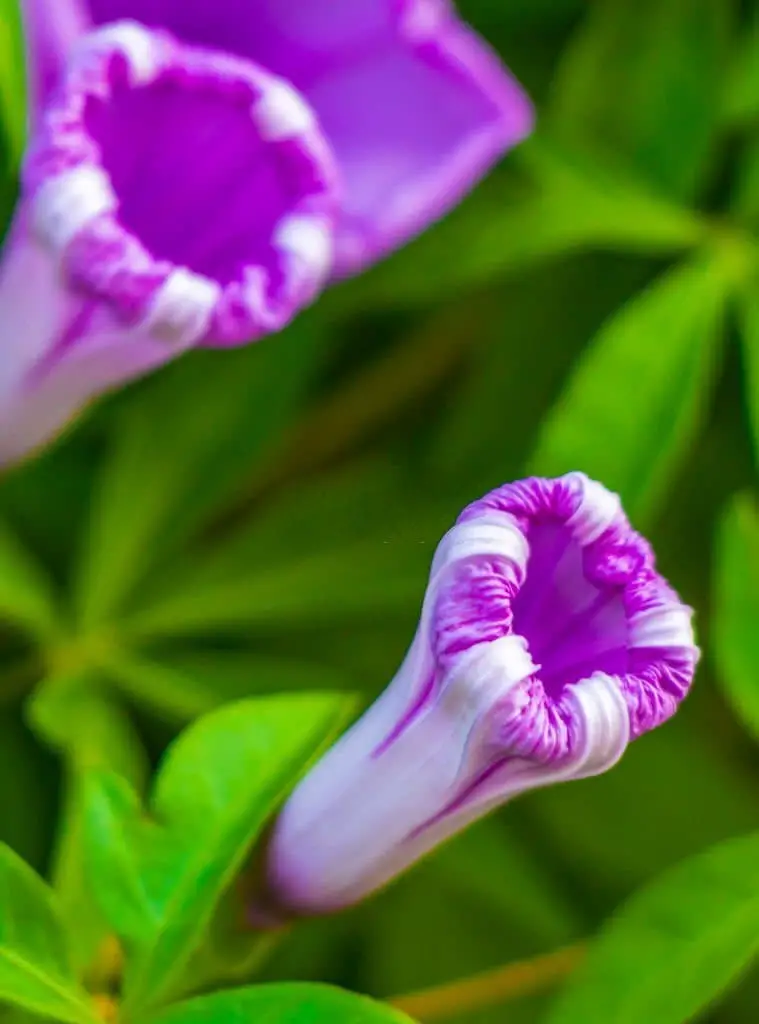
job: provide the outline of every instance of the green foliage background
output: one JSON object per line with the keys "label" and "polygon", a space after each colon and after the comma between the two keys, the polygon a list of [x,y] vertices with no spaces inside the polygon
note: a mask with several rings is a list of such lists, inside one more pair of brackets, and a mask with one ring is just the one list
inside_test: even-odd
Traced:
{"label": "green foliage background", "polygon": [[[588,965],[562,990],[455,1018],[460,1024],[712,1021],[727,1024],[756,1021],[759,1004],[759,710],[759,512],[754,501],[759,430],[759,3],[718,0],[460,0],[461,12],[497,47],[537,102],[539,129],[445,222],[363,278],[338,286],[280,336],[240,351],[196,353],[97,405],[59,444],[0,480],[0,837],[8,846],[0,858],[0,996],[31,1012],[73,1021],[93,1019],[81,982],[92,988],[104,936],[115,930],[131,953],[125,991],[127,1014],[184,1024],[188,1017],[294,1022],[400,1020],[379,1008],[342,1009],[341,996],[269,987],[220,996],[218,1005],[157,1011],[185,990],[178,965],[209,981],[325,981],[381,999],[544,952],[602,931]],[[230,887],[262,822],[305,762],[350,713],[348,694],[365,703],[388,682],[412,635],[434,545],[463,505],[496,484],[533,471],[551,474],[581,468],[620,492],[635,523],[651,534],[663,571],[695,609],[705,655],[694,691],[674,722],[634,744],[619,767],[603,777],[529,795],[469,831],[378,897],[351,912],[296,928],[263,957],[224,924],[235,903]],[[14,202],[24,117],[15,0],[0,0],[0,96],[5,134],[0,208],[6,221]],[[195,892],[186,829],[213,817],[213,888]],[[165,835],[145,834],[138,801],[168,742],[193,721],[151,792]],[[164,857],[187,883],[182,918],[152,863]],[[239,797],[239,818],[204,801],[204,779]],[[18,857],[51,881],[53,897]]]}

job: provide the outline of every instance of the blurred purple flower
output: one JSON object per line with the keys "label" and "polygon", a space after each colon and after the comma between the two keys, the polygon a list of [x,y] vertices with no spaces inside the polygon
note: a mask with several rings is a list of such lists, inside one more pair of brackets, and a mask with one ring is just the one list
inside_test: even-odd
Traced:
{"label": "blurred purple flower", "polygon": [[469,506],[436,550],[417,635],[398,674],[382,696],[308,774],[289,799],[276,822],[267,853],[265,892],[253,918],[272,921],[283,915],[323,913],[356,902],[389,881],[445,839],[514,796],[532,788],[602,773],[618,762],[630,740],[668,720],[688,691],[699,655],[691,627],[691,612],[656,572],[650,545],[630,527],[616,496],[581,473],[552,480],[535,478],[507,485]]}
{"label": "blurred purple flower", "polygon": [[30,142],[20,203],[10,232],[0,274],[0,462],[13,460],[49,438],[91,397],[169,360],[188,347],[235,345],[280,329],[334,277],[357,271],[410,238],[451,207],[502,154],[530,130],[532,109],[521,90],[482,41],[458,21],[446,0],[49,0],[22,0],[30,68]]}

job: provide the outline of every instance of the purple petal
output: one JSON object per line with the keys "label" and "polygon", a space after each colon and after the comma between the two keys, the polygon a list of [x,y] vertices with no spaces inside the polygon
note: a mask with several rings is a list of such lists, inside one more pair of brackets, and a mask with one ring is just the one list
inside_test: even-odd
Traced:
{"label": "purple petal", "polygon": [[129,380],[168,361],[181,351],[181,347],[126,327],[115,318],[107,306],[69,288],[60,275],[59,268],[29,228],[29,210],[23,205],[11,231],[0,270],[0,321],[3,325],[3,356],[0,362],[0,465],[10,464],[28,455],[59,433],[87,402],[106,389]]}
{"label": "purple petal", "polygon": [[437,3],[415,0],[397,13],[394,33],[385,44],[332,68],[305,90],[337,155],[346,186],[337,254],[339,272],[354,272],[406,242],[452,208],[508,149],[528,134],[532,123],[531,109],[524,93],[480,40]]}
{"label": "purple petal", "polygon": [[325,912],[362,899],[467,824],[526,789],[604,772],[620,758],[630,740],[667,720],[689,690],[698,657],[687,609],[656,571],[651,548],[628,524],[617,497],[578,472],[556,480],[533,479],[505,486],[470,506],[440,544],[434,559],[418,632],[403,666],[384,694],[302,781],[277,820],[268,856],[267,891],[261,903],[266,916]]}
{"label": "purple petal", "polygon": [[101,24],[127,18],[138,20],[149,26],[163,26],[185,40],[240,54],[262,63],[278,74],[283,74],[295,82],[299,68],[301,83],[305,77],[304,69],[322,70],[325,57],[335,59],[364,46],[372,46],[378,36],[389,36],[392,31],[395,0],[249,0],[243,5],[221,0],[213,5],[204,0],[87,0],[94,22]]}
{"label": "purple petal", "polygon": [[[3,326],[3,353],[0,362],[0,465],[10,464],[28,455],[58,433],[79,410],[82,405],[108,386],[123,382],[169,359],[173,353],[171,347],[126,330],[109,315],[107,308],[66,286],[55,261],[30,228],[31,214],[28,204],[21,204],[7,240],[0,269],[0,322]],[[99,350],[97,361],[92,354],[95,348]]]}
{"label": "purple petal", "polygon": [[59,271],[47,252],[29,229],[29,211],[23,206],[17,214],[9,232],[0,266],[0,322],[3,336],[2,355],[0,362],[0,410],[8,404],[19,390],[21,383],[38,360],[64,337],[69,324],[75,321],[83,306],[82,300],[61,286]]}
{"label": "purple petal", "polygon": [[21,10],[27,49],[27,71],[29,95],[30,121],[35,124],[38,110],[47,100],[61,77],[69,56],[78,38],[86,32],[91,25],[88,8],[85,0],[21,0]]}
{"label": "purple petal", "polygon": [[245,7],[222,0],[212,4],[204,0],[91,0],[93,15],[100,22],[127,15],[168,26],[182,38],[243,55],[289,80],[310,100],[337,158],[345,184],[342,222],[338,235],[338,271],[353,272],[398,246],[447,212],[511,146],[522,139],[532,127],[532,110],[523,92],[483,41],[457,19],[446,0],[249,0]]}
{"label": "purple petal", "polygon": [[0,405],[0,465],[14,463],[29,455],[58,435],[81,411],[82,407],[103,392],[158,367],[180,352],[147,335],[125,329],[109,317],[107,310],[84,306],[77,320],[60,322],[59,335],[71,342],[64,358],[52,358],[39,364],[25,379],[12,397]]}

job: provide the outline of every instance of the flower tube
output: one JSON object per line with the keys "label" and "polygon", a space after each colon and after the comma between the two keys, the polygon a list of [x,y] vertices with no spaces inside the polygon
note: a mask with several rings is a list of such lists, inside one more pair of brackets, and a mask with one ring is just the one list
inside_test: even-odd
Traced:
{"label": "flower tube", "polygon": [[691,626],[691,612],[656,571],[651,547],[628,523],[617,496],[579,472],[556,479],[534,478],[504,486],[468,507],[441,542],[434,557],[418,631],[398,674],[378,700],[304,778],[278,815],[267,851],[265,892],[258,910],[272,917],[326,913],[365,898],[471,822],[529,789],[602,773],[617,763],[630,741],[668,720],[688,691],[698,658]]}

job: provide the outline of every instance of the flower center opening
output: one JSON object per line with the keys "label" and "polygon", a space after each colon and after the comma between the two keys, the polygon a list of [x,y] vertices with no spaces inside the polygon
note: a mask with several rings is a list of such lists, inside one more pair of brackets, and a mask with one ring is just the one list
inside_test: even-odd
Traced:
{"label": "flower center opening", "polygon": [[229,344],[250,340],[281,327],[316,294],[329,274],[336,200],[336,175],[332,156],[309,106],[291,86],[247,60],[179,43],[167,33],[149,31],[137,23],[121,22],[92,32],[80,42],[56,100],[48,109],[24,175],[40,236],[61,258],[71,281],[94,296],[107,301],[123,321],[175,342]]}
{"label": "flower center opening", "polygon": [[557,701],[566,687],[600,671],[610,675],[623,675],[629,670],[627,618],[623,598],[624,586],[593,578],[587,574],[582,549],[566,524],[555,522],[536,522],[529,526],[527,532],[530,554],[526,578],[512,602],[512,631],[525,638],[548,697]]}
{"label": "flower center opening", "polygon": [[[454,530],[471,539],[472,553],[452,561],[436,601],[434,649],[438,663],[447,674],[467,651],[511,637],[522,637],[534,667],[532,683],[538,683],[546,701],[558,708],[568,688],[598,673],[623,678],[640,667],[634,648],[641,646],[632,634],[636,588],[653,586],[653,605],[662,606],[662,591],[646,541],[633,531],[622,512],[617,497],[578,473],[553,481],[534,480],[506,486],[466,509]],[[521,667],[502,665],[504,680]],[[503,657],[513,657],[514,646],[505,646]]]}

